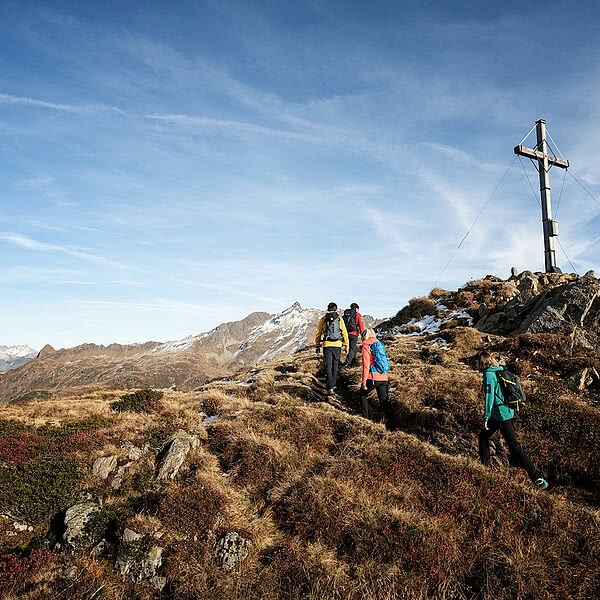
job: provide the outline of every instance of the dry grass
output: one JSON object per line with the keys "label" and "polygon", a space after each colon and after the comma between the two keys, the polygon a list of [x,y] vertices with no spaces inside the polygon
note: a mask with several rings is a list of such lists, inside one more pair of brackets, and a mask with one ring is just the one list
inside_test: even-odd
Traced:
{"label": "dry grass", "polygon": [[[454,328],[442,333],[450,345],[441,364],[432,364],[431,342],[424,338],[391,339],[385,342],[392,364],[390,396],[399,432],[356,415],[358,368],[342,374],[340,407],[327,404],[318,376],[319,360],[308,352],[233,376],[231,381],[213,381],[192,393],[166,391],[156,412],[135,414],[113,413],[109,407],[121,393],[96,392],[7,407],[1,440],[37,440],[50,422],[73,427],[91,417],[109,419],[111,424],[93,433],[101,443],[86,450],[57,446],[64,456],[74,456],[87,475],[82,484],[103,500],[102,517],[89,535],[115,537],[126,525],[164,547],[165,571],[172,589],[161,597],[182,599],[205,598],[384,600],[396,598],[431,599],[595,598],[600,596],[597,556],[600,549],[597,488],[600,477],[595,454],[600,434],[600,411],[540,374],[524,383],[532,401],[515,423],[523,446],[557,486],[552,493],[534,493],[523,472],[509,467],[500,441],[495,448],[498,461],[493,471],[486,470],[476,461],[476,437],[481,421],[480,375],[465,364],[480,347],[491,347],[500,358],[543,369],[538,357],[544,345],[548,356],[559,354],[560,340],[524,337],[516,342],[488,343],[472,328]],[[105,557],[92,561],[85,547],[71,555],[61,555],[38,572],[28,571],[15,589],[4,588],[5,598],[88,598],[104,584],[100,597],[112,600],[153,597],[149,588],[127,582],[112,570],[116,547]],[[124,455],[123,441],[149,445],[154,451],[131,466],[121,491],[116,492],[88,475],[95,457],[110,454]],[[199,435],[200,445],[190,452],[175,481],[165,483],[154,480],[155,453],[177,428]],[[213,558],[212,545],[222,531],[238,531],[251,541],[250,556],[237,570],[224,574]],[[39,544],[48,528],[18,538],[19,543]],[[4,556],[17,549],[10,537],[0,536]],[[66,566],[78,567],[75,579],[64,578]],[[41,429],[5,425],[9,419]],[[14,563],[29,566],[26,550]],[[566,369],[565,358],[556,357],[551,364]],[[381,411],[373,399],[376,419]]]}

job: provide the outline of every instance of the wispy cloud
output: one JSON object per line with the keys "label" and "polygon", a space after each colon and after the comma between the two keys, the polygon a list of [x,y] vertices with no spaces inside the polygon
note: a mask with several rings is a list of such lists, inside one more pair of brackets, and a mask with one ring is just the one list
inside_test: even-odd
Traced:
{"label": "wispy cloud", "polygon": [[113,112],[125,117],[130,116],[127,112],[115,106],[99,104],[80,104],[82,105],[59,103],[51,102],[28,97],[16,96],[4,93],[0,93],[0,103],[5,104],[27,106],[54,110],[81,114],[99,112]]}
{"label": "wispy cloud", "polygon": [[38,241],[19,234],[11,233],[0,233],[0,239],[26,249],[44,252],[56,252],[83,259],[95,263],[120,269],[142,272],[142,270],[120,262],[111,260],[99,255],[96,255],[66,246],[57,245]]}

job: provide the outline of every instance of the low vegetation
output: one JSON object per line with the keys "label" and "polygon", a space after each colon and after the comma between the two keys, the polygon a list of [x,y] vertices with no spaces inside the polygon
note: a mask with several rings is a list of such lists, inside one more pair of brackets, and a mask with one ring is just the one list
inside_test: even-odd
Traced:
{"label": "low vegetation", "polygon": [[[599,365],[595,352],[570,351],[566,337],[529,334],[507,339],[481,333],[469,327],[450,327],[431,337],[386,338],[392,369],[390,378],[393,419],[383,424],[383,410],[373,398],[373,420],[360,417],[357,388],[359,369],[346,369],[341,376],[339,401],[328,402],[318,376],[319,360],[311,351],[223,380],[207,383],[194,392],[143,390],[134,393],[102,392],[35,400],[17,407],[8,404],[0,425],[0,508],[11,517],[0,525],[0,592],[5,599],[215,599],[308,600],[476,599],[600,598],[600,493],[600,469],[595,458],[600,438],[600,411],[595,388],[577,393],[567,386],[566,377],[579,369]],[[529,399],[514,420],[521,445],[552,483],[548,492],[535,491],[523,470],[512,467],[502,440],[494,438],[491,467],[485,470],[477,461],[477,436],[481,423],[481,374],[473,369],[473,356],[483,347],[520,374]],[[114,562],[125,547],[120,539],[126,526],[143,536],[131,546],[140,558],[152,545],[164,548],[160,574],[168,583],[162,591],[118,573]],[[83,498],[92,498],[102,505],[86,525],[77,547],[69,554],[52,550],[62,531],[57,526],[62,511]],[[155,460],[164,446],[180,428],[197,439],[174,480],[157,481]],[[222,535],[233,531],[248,541],[249,555],[238,567],[226,572],[216,560],[213,548]],[[95,459],[116,454],[120,465],[129,465],[119,490],[91,474]],[[489,279],[470,283],[450,300],[468,310],[501,282]],[[430,298],[412,300],[410,315],[424,314],[437,300],[445,304],[451,293],[435,289]],[[95,558],[89,553],[103,539],[107,545]],[[140,452],[137,458],[129,458],[132,446]],[[27,526],[14,529],[14,520]]]}

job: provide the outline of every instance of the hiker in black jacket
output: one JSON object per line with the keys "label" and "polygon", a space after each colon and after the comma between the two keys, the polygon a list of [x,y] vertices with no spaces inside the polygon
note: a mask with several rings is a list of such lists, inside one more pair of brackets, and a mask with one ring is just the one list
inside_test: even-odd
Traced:
{"label": "hiker in black jacket", "polygon": [[364,329],[362,317],[358,310],[360,306],[356,303],[352,303],[349,309],[344,310],[343,317],[344,321],[348,333],[349,347],[345,362],[342,365],[342,367],[352,367],[356,357],[357,349],[358,335],[363,333]]}

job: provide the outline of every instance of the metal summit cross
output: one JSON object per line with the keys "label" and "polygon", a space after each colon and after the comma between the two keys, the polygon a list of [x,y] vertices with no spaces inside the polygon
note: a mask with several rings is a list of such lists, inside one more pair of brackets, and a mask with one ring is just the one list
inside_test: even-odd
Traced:
{"label": "metal summit cross", "polygon": [[554,166],[566,169],[570,166],[568,160],[548,154],[547,149],[545,120],[536,120],[537,143],[535,148],[530,148],[519,145],[514,148],[514,153],[538,161],[538,168],[540,187],[544,241],[545,267],[545,272],[560,272],[556,264],[554,244],[554,237],[558,236],[558,223],[552,219],[552,212],[550,194],[549,169]]}

